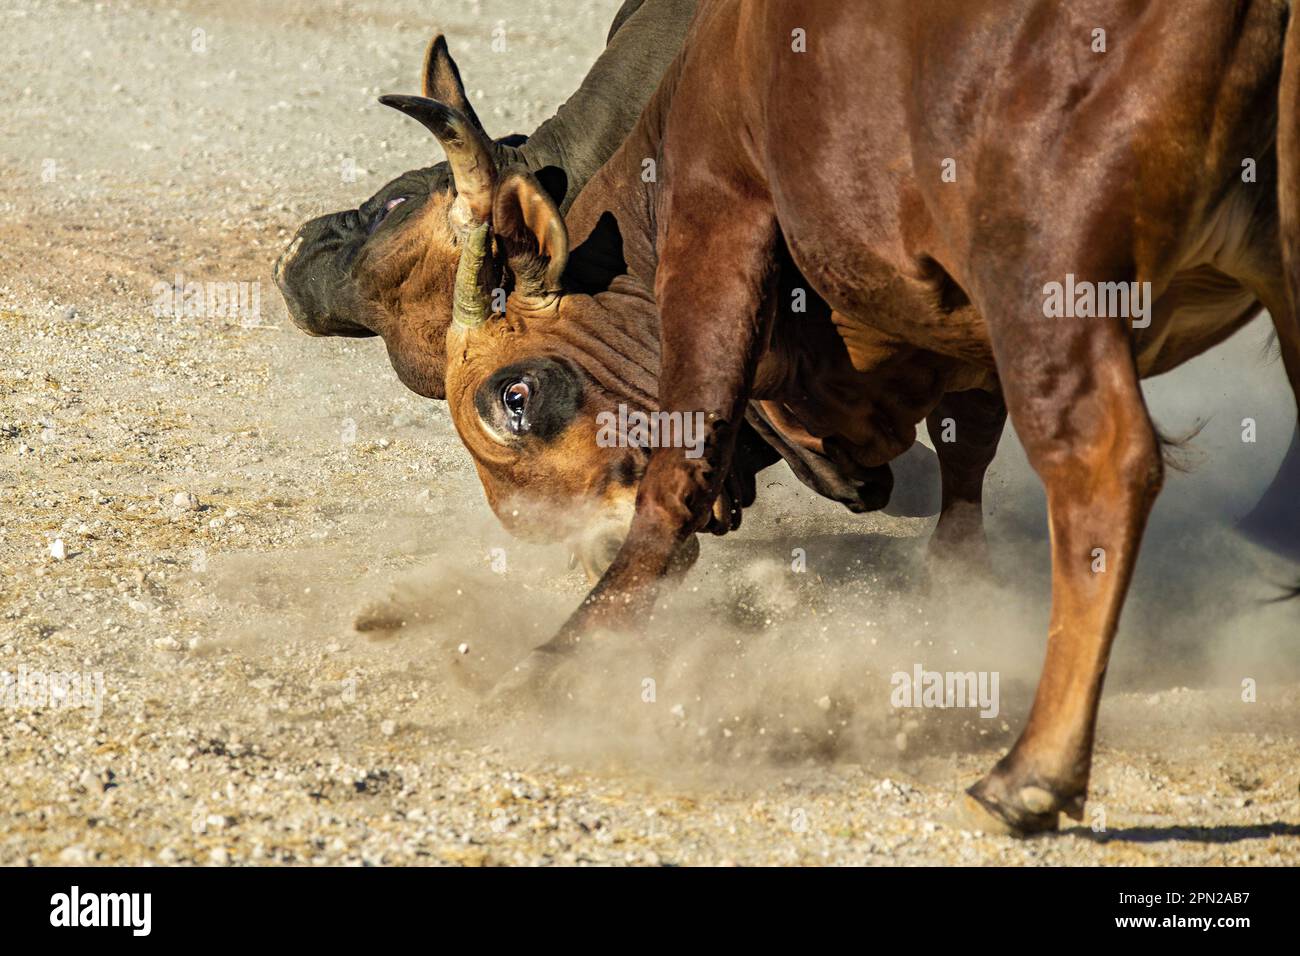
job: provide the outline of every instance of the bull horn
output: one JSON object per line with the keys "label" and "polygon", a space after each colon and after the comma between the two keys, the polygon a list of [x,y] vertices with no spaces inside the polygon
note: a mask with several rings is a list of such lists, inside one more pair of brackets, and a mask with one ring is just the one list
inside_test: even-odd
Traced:
{"label": "bull horn", "polygon": [[483,127],[467,97],[458,68],[449,51],[445,37],[440,31],[433,38],[426,51],[423,73],[422,96],[445,104],[461,112],[479,129]]}
{"label": "bull horn", "polygon": [[397,110],[421,123],[438,139],[447,156],[458,195],[464,199],[475,225],[486,222],[490,213],[496,178],[496,166],[493,156],[493,145],[484,132],[468,117],[457,109],[425,97],[389,94],[378,98],[381,103]]}
{"label": "bull horn", "polygon": [[491,313],[491,302],[492,289],[495,284],[491,251],[490,225],[484,222],[474,225],[462,241],[460,255],[455,278],[452,315],[454,323],[465,328],[474,328],[484,324]]}

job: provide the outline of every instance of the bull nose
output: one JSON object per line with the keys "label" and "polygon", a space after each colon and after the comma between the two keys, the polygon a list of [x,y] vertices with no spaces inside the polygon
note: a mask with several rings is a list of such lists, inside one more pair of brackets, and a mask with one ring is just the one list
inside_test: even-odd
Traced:
{"label": "bull nose", "polygon": [[286,270],[298,254],[303,244],[303,238],[301,234],[295,236],[276,260],[273,267],[273,279],[284,300],[289,317],[296,327],[311,335],[316,336],[324,334],[309,321],[298,298],[290,288],[286,276]]}
{"label": "bull nose", "polygon": [[277,259],[273,267],[273,279],[280,288],[284,291],[284,269],[297,254],[302,246],[303,240],[301,235],[296,235],[288,246]]}

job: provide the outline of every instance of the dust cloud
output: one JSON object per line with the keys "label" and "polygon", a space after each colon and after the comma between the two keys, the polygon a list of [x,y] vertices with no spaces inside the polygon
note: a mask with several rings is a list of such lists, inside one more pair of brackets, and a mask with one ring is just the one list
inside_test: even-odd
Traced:
{"label": "dust cloud", "polygon": [[[487,741],[521,755],[601,766],[631,765],[677,776],[836,761],[898,765],[929,755],[1008,746],[1024,721],[1041,665],[1050,603],[1050,569],[1043,493],[1010,429],[987,481],[985,511],[994,567],[987,571],[932,566],[925,551],[932,520],[853,515],[811,494],[782,466],[760,475],[760,496],[740,530],[723,539],[703,537],[701,557],[683,584],[665,590],[644,634],[603,636],[561,667],[559,701],[493,700],[494,685],[559,627],[587,590],[566,546],[514,541],[496,523],[475,484],[443,480],[431,502],[352,528],[328,546],[275,559],[275,569],[229,561],[212,576],[229,593],[262,591],[250,629],[291,626],[392,658],[395,674],[417,665],[445,698],[438,718],[468,743]],[[1146,388],[1154,419],[1167,434],[1203,428],[1184,451],[1190,472],[1170,471],[1152,520],[1113,656],[1108,688],[1112,692],[1237,685],[1244,678],[1282,682],[1296,677],[1296,605],[1268,602],[1294,568],[1248,542],[1234,528],[1276,472],[1293,424],[1281,366],[1261,348],[1266,330],[1259,322],[1226,346]],[[981,717],[978,708],[895,707],[896,676],[924,671],[997,676],[997,716]],[[348,566],[348,536],[366,536],[368,549],[390,559],[364,570]],[[286,406],[295,432],[337,428],[337,417],[313,424],[306,408]],[[1239,422],[1256,417],[1263,439],[1243,446]],[[439,405],[417,427],[445,425]]]}

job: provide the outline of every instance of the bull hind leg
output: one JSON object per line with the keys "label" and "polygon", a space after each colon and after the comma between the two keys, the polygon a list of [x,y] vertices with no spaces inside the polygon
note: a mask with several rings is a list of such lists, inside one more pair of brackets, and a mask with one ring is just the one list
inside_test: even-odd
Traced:
{"label": "bull hind leg", "polygon": [[1239,528],[1248,538],[1290,559],[1300,561],[1300,508],[1296,507],[1300,494],[1300,321],[1281,282],[1252,284],[1248,283],[1270,314],[1276,333],[1283,364],[1297,403],[1297,423],[1287,452],[1274,477],[1251,512],[1240,521]]}
{"label": "bull hind leg", "polygon": [[1280,276],[1261,284],[1255,290],[1272,317],[1286,373],[1297,403],[1296,433],[1284,462],[1247,523],[1247,533],[1252,525],[1261,531],[1266,543],[1288,556],[1300,560],[1300,526],[1297,522],[1295,501],[1300,490],[1300,14],[1293,10],[1286,27],[1279,97],[1277,136],[1278,184],[1278,233],[1282,267]]}
{"label": "bull hind leg", "polygon": [[959,562],[991,570],[983,526],[982,493],[985,474],[995,455],[1005,424],[1007,409],[1000,395],[978,390],[947,393],[927,419],[927,429],[935,448],[941,475],[941,507],[939,519],[929,542],[930,557],[942,563]]}
{"label": "bull hind leg", "polygon": [[[1149,511],[1163,479],[1163,467],[1156,435],[1146,409],[1122,319],[1044,319],[1043,282],[1070,272],[1087,277],[1088,271],[1044,253],[976,265],[977,304],[989,322],[1003,391],[1012,422],[1047,493],[1052,561],[1052,604],[1046,657],[1027,724],[1011,751],[969,791],[967,809],[983,828],[1020,834],[1057,828],[1060,811],[1080,818],[1087,790],[1096,717],[1110,650]],[[1126,269],[1094,268],[1089,278],[1131,278]]]}

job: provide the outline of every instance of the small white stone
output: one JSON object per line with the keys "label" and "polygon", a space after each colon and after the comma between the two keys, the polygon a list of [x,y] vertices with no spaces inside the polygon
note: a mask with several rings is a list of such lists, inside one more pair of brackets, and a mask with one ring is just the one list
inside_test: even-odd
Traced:
{"label": "small white stone", "polygon": [[469,644],[463,642],[459,644],[457,650],[459,654],[464,655],[468,653],[470,648]]}
{"label": "small white stone", "polygon": [[60,538],[58,538],[49,543],[49,553],[54,560],[61,561],[66,558],[66,549],[64,541]]}
{"label": "small white stone", "polygon": [[173,506],[179,509],[190,511],[197,510],[199,506],[199,501],[197,497],[190,492],[182,491],[176,493],[173,498]]}
{"label": "small white stone", "polygon": [[385,736],[393,736],[396,732],[396,723],[392,720],[385,720],[380,724],[381,733]]}
{"label": "small white stone", "polygon": [[80,844],[76,844],[66,848],[60,853],[59,858],[60,862],[69,865],[85,865],[89,858],[86,848]]}

